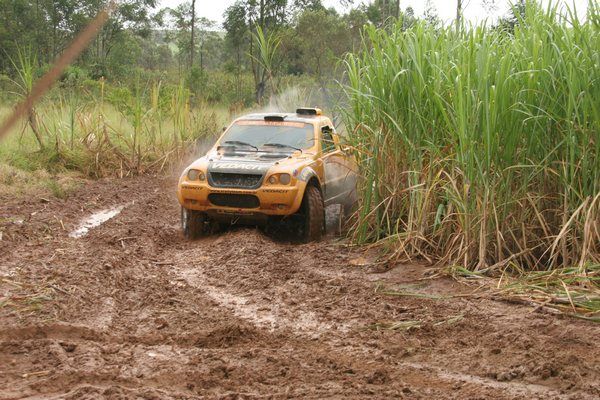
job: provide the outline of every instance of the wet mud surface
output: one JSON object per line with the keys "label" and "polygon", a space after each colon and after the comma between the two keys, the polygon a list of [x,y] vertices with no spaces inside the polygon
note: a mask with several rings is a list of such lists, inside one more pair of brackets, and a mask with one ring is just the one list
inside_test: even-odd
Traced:
{"label": "wet mud surface", "polygon": [[[364,265],[362,251],[342,246],[334,237],[309,245],[294,245],[275,240],[254,229],[237,229],[193,242],[184,240],[179,230],[179,209],[174,195],[175,183],[172,179],[144,178],[90,182],[67,200],[0,198],[0,399],[115,399],[401,398],[412,399],[600,399],[600,325],[545,313],[541,309],[494,300],[482,289],[477,296],[468,295],[476,289],[445,278],[431,278],[427,265],[398,265],[384,273]],[[420,297],[384,294],[389,291],[419,293]],[[102,212],[99,225],[91,216]],[[76,231],[86,223],[87,231]]]}

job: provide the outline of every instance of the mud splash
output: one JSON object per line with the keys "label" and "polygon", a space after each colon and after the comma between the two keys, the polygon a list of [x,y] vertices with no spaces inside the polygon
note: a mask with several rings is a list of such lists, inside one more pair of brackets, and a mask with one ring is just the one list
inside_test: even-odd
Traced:
{"label": "mud splash", "polygon": [[68,237],[75,238],[80,238],[88,234],[90,230],[97,227],[121,213],[123,209],[134,203],[128,203],[115,207],[99,211],[91,215],[80,223],[78,228],[70,233]]}

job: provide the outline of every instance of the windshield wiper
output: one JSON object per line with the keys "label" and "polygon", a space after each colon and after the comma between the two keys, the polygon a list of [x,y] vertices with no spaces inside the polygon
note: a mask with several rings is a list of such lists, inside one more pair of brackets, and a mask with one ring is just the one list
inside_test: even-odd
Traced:
{"label": "windshield wiper", "polygon": [[300,148],[298,148],[290,145],[278,143],[266,143],[261,146],[266,147],[271,147],[284,148],[288,148],[296,150],[301,152],[302,154],[303,150]]}
{"label": "windshield wiper", "polygon": [[226,141],[223,143],[235,145],[246,146],[254,148],[257,152],[259,150],[258,147],[255,146],[249,143],[241,141]]}

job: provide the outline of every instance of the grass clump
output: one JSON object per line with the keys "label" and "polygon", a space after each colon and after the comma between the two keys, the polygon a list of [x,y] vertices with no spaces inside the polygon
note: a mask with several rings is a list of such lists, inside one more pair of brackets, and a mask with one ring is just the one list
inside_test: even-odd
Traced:
{"label": "grass clump", "polygon": [[63,199],[66,198],[83,184],[84,180],[84,176],[80,173],[75,171],[66,171],[56,174],[52,174],[44,169],[31,170],[21,169],[11,165],[0,162],[0,196],[4,196],[8,198],[12,196],[52,196]]}
{"label": "grass clump", "polygon": [[561,268],[550,271],[531,271],[523,274],[518,278],[504,277],[499,286],[501,294],[524,299],[546,306],[552,307],[558,310],[577,317],[594,321],[600,323],[600,264],[590,264],[580,268]]}
{"label": "grass clump", "polygon": [[421,22],[408,29],[400,24],[388,31],[367,27],[365,33],[365,51],[346,58],[350,107],[346,115],[346,121],[364,178],[362,185],[363,196],[355,237],[358,242],[380,242],[397,258],[409,259],[417,257],[486,272],[498,270],[510,264],[536,270],[575,266],[581,269],[588,263],[600,263],[600,53],[600,11],[592,2],[585,23],[573,15],[559,15],[555,5],[544,9],[528,1],[525,14],[519,16],[513,32],[484,26],[466,27],[458,31],[453,27],[437,28]]}
{"label": "grass clump", "polygon": [[[198,142],[214,137],[221,132],[221,128],[228,120],[227,110],[222,107],[201,104],[191,107],[191,93],[182,85],[164,84],[160,81],[136,82],[132,88],[108,85],[103,80],[87,82],[76,88],[59,88],[52,92],[36,107],[35,124],[29,119],[0,143],[0,161],[24,171],[46,170],[54,174],[70,171],[76,171],[93,178],[111,176],[121,177],[144,173],[159,173],[179,165],[183,159],[193,156]],[[6,118],[11,110],[11,105],[0,106],[0,119]]]}
{"label": "grass clump", "polygon": [[442,272],[466,283],[475,282],[480,285],[476,291],[480,292],[478,296],[485,296],[485,292],[478,289],[485,288],[490,289],[492,298],[500,299],[533,305],[537,308],[542,308],[595,322],[600,322],[600,264],[588,263],[582,266],[569,267],[538,271],[526,270],[512,264],[503,269],[498,279],[487,277],[485,271],[474,271],[458,266],[449,266]]}

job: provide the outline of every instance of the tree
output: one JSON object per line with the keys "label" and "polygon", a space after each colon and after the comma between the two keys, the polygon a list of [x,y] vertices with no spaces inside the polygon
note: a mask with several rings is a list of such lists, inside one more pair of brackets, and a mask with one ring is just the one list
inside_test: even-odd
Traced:
{"label": "tree", "polygon": [[[308,10],[300,14],[296,26],[296,36],[300,38],[299,45],[301,52],[301,59],[305,67],[305,72],[315,76],[323,85],[324,77],[331,75],[335,66],[336,60],[349,50],[351,43],[347,34],[347,27],[343,20],[333,11],[323,9],[315,11]],[[325,37],[328,40],[321,40]]]}
{"label": "tree", "polygon": [[498,28],[506,31],[510,33],[514,32],[516,26],[518,26],[521,22],[526,13],[527,7],[531,7],[538,6],[534,0],[524,1],[526,0],[518,0],[511,8],[507,16],[500,18],[498,24]]}
{"label": "tree", "polygon": [[193,67],[194,61],[195,46],[194,42],[195,38],[195,26],[196,22],[195,17],[195,6],[196,0],[192,0],[191,7],[191,19],[190,24],[191,28],[190,39],[190,69]]}
{"label": "tree", "polygon": [[496,0],[482,0],[481,3],[483,8],[489,13],[495,12],[498,8],[497,3],[496,5]]}
{"label": "tree", "polygon": [[369,23],[368,17],[364,11],[359,8],[355,8],[350,10],[347,14],[343,16],[343,21],[347,28],[348,38],[349,42],[349,47],[348,51],[354,51],[359,49],[362,43],[361,33],[364,26]]}
{"label": "tree", "polygon": [[[118,2],[118,6],[100,32],[95,41],[90,47],[88,51],[97,62],[104,63],[112,48],[122,39],[122,35],[127,31],[137,36],[148,38],[151,31],[151,18],[150,9],[156,7],[156,0],[122,0]],[[77,2],[81,8],[79,12],[79,18],[74,18],[78,25],[77,31],[82,29],[102,10],[106,8],[110,0],[88,0],[81,2]]]}
{"label": "tree", "polygon": [[261,45],[258,32],[260,30],[265,37],[270,37],[285,27],[289,13],[288,12],[288,0],[239,0],[234,5],[227,9],[225,16],[226,22],[224,25],[227,31],[229,43],[233,43],[232,38],[241,38],[240,33],[244,31],[242,28],[242,18],[244,21],[245,28],[250,34],[247,41],[250,65],[255,84],[255,96],[258,103],[262,102],[265,92],[266,82],[268,75],[265,71],[263,65],[258,61],[261,57]]}
{"label": "tree", "polygon": [[364,11],[370,21],[374,24],[381,27],[385,26],[391,19],[395,19],[399,18],[400,12],[400,2],[397,0],[376,0],[371,3],[363,8]]}
{"label": "tree", "polygon": [[[38,66],[52,62],[65,48],[81,30],[85,28],[100,11],[106,8],[110,0],[37,0],[33,1],[21,0],[0,0],[0,47],[5,53],[0,59],[0,67],[4,70],[11,68],[5,56],[16,57],[18,47],[30,47],[36,53]],[[146,37],[150,34],[152,21],[151,8],[156,6],[156,0],[123,0],[118,2],[118,6],[93,42],[79,60],[90,65],[96,64],[104,65],[108,56],[113,48],[124,40],[125,33],[140,37]]]}
{"label": "tree", "polygon": [[203,17],[198,20],[198,24],[197,29],[199,33],[199,50],[198,48],[200,59],[200,70],[204,71],[206,63],[206,55],[209,54],[216,55],[220,53],[220,49],[216,47],[213,47],[214,52],[207,52],[206,47],[207,43],[213,43],[222,41],[218,34],[214,32],[214,28],[217,23],[207,18]]}
{"label": "tree", "polygon": [[441,21],[438,15],[437,10],[435,6],[432,2],[432,0],[427,0],[426,2],[424,14],[424,19],[431,25],[437,27],[441,25]]}
{"label": "tree", "polygon": [[265,70],[264,66],[258,61],[260,59],[261,47],[259,31],[266,37],[272,37],[271,31],[275,32],[285,24],[287,15],[286,10],[287,4],[287,0],[246,0],[245,5],[247,10],[248,24],[252,33],[249,49],[251,64],[251,69],[253,74],[255,85],[255,95],[257,103],[262,103],[265,92],[268,75]]}
{"label": "tree", "polygon": [[[186,2],[179,5],[174,9],[169,10],[175,29],[174,39],[179,50],[178,56],[180,67],[187,64],[187,71],[191,70],[195,65],[194,61],[196,54],[200,53],[200,70],[204,69],[204,56],[203,47],[210,30],[214,28],[215,23],[207,18],[197,18],[195,10],[195,0],[191,2]],[[199,45],[196,39],[200,39]]]}
{"label": "tree", "polygon": [[224,20],[223,27],[226,31],[225,40],[227,46],[233,52],[235,61],[236,83],[236,97],[240,99],[241,93],[241,78],[243,49],[248,41],[248,36],[249,30],[246,22],[247,18],[245,6],[242,1],[238,1],[226,9],[224,16]]}
{"label": "tree", "polygon": [[260,26],[256,26],[256,34],[253,34],[253,39],[257,44],[257,55],[253,57],[257,64],[260,65],[260,78],[261,86],[257,90],[257,102],[260,104],[266,90],[266,81],[270,82],[271,86],[271,93],[276,93],[276,87],[274,83],[274,79],[278,65],[278,51],[281,41],[277,34],[272,33],[270,34],[265,33]]}
{"label": "tree", "polygon": [[456,13],[456,27],[457,31],[459,30],[462,22],[463,8],[463,4],[462,0],[457,0]]}
{"label": "tree", "polygon": [[415,16],[414,9],[411,7],[407,7],[405,11],[401,14],[402,28],[403,30],[407,30],[411,27],[417,22],[417,18]]}
{"label": "tree", "polygon": [[326,8],[323,5],[321,0],[294,0],[293,7],[295,11],[300,12],[308,10],[313,11],[322,10]]}

